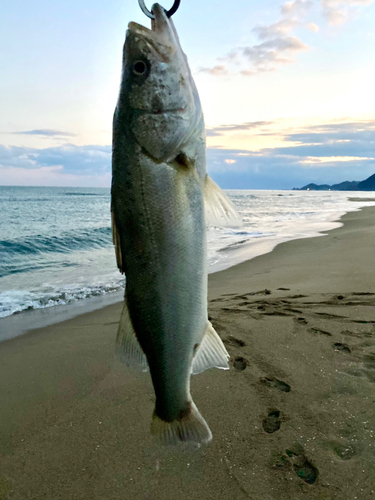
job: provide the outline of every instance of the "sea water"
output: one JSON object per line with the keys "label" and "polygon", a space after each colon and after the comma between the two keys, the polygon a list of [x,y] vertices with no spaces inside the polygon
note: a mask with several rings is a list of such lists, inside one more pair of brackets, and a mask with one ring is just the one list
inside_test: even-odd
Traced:
{"label": "sea water", "polygon": [[[23,310],[37,309],[72,303],[85,299],[111,294],[124,290],[124,278],[117,269],[111,235],[110,218],[110,190],[106,188],[11,187],[0,186],[0,317],[8,316]],[[270,251],[280,242],[301,238],[317,236],[340,225],[336,220],[343,214],[375,203],[363,201],[349,201],[351,197],[366,199],[370,194],[365,192],[243,191],[226,191],[243,218],[244,224],[243,228],[208,228],[208,271],[215,272]]]}

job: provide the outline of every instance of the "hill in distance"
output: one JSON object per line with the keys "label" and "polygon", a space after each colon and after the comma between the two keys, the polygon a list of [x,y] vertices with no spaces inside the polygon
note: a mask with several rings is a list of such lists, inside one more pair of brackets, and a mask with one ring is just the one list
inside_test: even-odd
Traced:
{"label": "hill in distance", "polygon": [[375,191],[375,173],[367,179],[363,181],[346,181],[338,184],[330,185],[325,184],[319,185],[311,183],[301,188],[294,188],[294,190],[314,190],[325,191],[329,190],[334,191]]}

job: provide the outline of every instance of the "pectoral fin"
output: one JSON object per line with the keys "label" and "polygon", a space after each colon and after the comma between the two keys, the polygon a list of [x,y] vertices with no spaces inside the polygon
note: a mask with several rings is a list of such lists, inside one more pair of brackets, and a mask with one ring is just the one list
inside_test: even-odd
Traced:
{"label": "pectoral fin", "polygon": [[116,342],[116,351],[118,358],[129,366],[139,371],[148,372],[148,365],[146,357],[137,339],[130,317],[127,304],[125,298],[125,302],[120,320]]}
{"label": "pectoral fin", "polygon": [[209,226],[232,227],[243,227],[243,222],[241,217],[232,203],[217,184],[207,175],[205,180],[204,193],[205,206],[206,224]]}
{"label": "pectoral fin", "polygon": [[198,374],[210,368],[214,367],[222,369],[229,369],[228,360],[230,357],[222,341],[210,322],[208,322],[200,345],[193,359],[192,368],[192,374]]}

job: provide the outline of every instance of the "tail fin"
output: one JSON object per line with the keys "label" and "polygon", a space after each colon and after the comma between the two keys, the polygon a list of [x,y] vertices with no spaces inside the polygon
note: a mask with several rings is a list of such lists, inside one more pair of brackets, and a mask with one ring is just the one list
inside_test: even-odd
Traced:
{"label": "tail fin", "polygon": [[210,442],[212,438],[212,434],[206,422],[200,413],[193,401],[191,401],[191,411],[180,419],[177,419],[171,422],[164,421],[154,413],[151,425],[151,433],[157,437],[163,445],[175,445],[181,442],[188,442],[200,444]]}

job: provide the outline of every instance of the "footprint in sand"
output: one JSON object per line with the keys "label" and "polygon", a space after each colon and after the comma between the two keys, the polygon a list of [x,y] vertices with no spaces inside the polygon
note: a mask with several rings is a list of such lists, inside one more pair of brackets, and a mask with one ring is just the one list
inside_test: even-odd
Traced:
{"label": "footprint in sand", "polygon": [[238,371],[242,371],[246,369],[247,365],[247,363],[245,359],[241,357],[236,357],[233,363],[233,367]]}
{"label": "footprint in sand", "polygon": [[364,356],[364,363],[367,368],[371,369],[375,369],[375,353],[371,353]]}
{"label": "footprint in sand", "polygon": [[311,485],[315,483],[318,477],[319,473],[317,468],[308,461],[304,454],[304,451],[302,445],[296,444],[291,449],[285,450],[288,456],[295,472],[297,476],[307,483]]}
{"label": "footprint in sand", "polygon": [[372,353],[365,355],[363,359],[363,365],[364,367],[362,371],[369,381],[374,383],[375,381],[375,353]]}
{"label": "footprint in sand", "polygon": [[330,332],[326,331],[316,328],[310,328],[311,331],[316,334],[324,335],[328,336],[332,336],[332,334]]}
{"label": "footprint in sand", "polygon": [[297,323],[304,325],[307,325],[308,323],[305,318],[301,317],[298,317],[295,319]]}
{"label": "footprint in sand", "polygon": [[246,346],[246,344],[245,342],[230,335],[225,339],[223,341],[225,344],[230,345],[237,347],[242,347]]}
{"label": "footprint in sand", "polygon": [[260,379],[260,383],[267,386],[268,387],[277,389],[282,392],[290,392],[291,388],[292,387],[288,384],[282,381],[275,378],[267,377],[266,378],[262,378]]}
{"label": "footprint in sand", "polygon": [[280,412],[281,411],[275,410],[270,412],[269,412],[267,417],[264,419],[262,424],[263,426],[264,431],[268,433],[273,433],[279,430],[281,425]]}
{"label": "footprint in sand", "polygon": [[346,344],[345,343],[341,343],[337,342],[338,343],[334,343],[333,346],[336,351],[339,351],[347,353],[351,353],[351,351],[350,347]]}
{"label": "footprint in sand", "polygon": [[353,446],[349,444],[345,445],[341,443],[334,443],[333,448],[334,453],[342,460],[346,461],[351,459],[356,454],[355,450]]}

